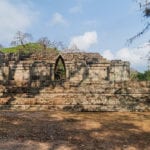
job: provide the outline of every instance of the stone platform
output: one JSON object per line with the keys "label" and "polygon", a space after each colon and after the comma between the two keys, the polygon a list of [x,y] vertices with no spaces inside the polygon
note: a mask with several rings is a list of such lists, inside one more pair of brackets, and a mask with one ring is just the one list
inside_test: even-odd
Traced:
{"label": "stone platform", "polygon": [[0,109],[23,110],[56,110],[79,111],[150,111],[150,88],[148,82],[114,82],[102,82],[96,82],[91,84],[90,82],[85,82],[80,85],[70,82],[66,82],[62,84],[58,84],[51,86],[46,87],[39,89],[27,89],[26,88],[27,92],[23,91],[23,89],[16,87],[9,88],[9,95],[5,95],[5,93],[1,93],[0,104]]}

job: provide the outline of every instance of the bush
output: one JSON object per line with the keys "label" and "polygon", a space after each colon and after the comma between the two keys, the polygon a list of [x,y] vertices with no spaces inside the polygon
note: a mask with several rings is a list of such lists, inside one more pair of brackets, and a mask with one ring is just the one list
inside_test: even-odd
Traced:
{"label": "bush", "polygon": [[140,81],[146,81],[146,80],[150,81],[150,70],[148,71],[148,70],[143,73],[138,73],[137,75],[137,79]]}

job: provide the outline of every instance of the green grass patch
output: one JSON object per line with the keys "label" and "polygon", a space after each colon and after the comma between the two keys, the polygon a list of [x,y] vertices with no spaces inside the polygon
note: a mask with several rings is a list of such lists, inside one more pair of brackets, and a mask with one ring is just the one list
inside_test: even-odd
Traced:
{"label": "green grass patch", "polygon": [[[42,45],[41,45],[38,43],[28,43],[24,45],[25,46],[20,45],[12,47],[4,48],[3,47],[0,51],[4,53],[17,53],[21,52],[26,53],[30,53],[43,51],[43,49]],[[58,52],[60,51],[56,49],[58,48],[52,48],[48,47],[47,50],[48,51],[53,51]]]}

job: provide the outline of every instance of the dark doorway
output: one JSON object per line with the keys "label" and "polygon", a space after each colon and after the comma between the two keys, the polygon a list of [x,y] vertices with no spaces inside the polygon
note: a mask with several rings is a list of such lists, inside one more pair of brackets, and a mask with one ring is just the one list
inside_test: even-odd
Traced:
{"label": "dark doorway", "polygon": [[62,81],[66,79],[66,69],[64,61],[65,60],[61,57],[63,56],[59,56],[56,61],[55,66],[54,73],[54,77],[55,81]]}

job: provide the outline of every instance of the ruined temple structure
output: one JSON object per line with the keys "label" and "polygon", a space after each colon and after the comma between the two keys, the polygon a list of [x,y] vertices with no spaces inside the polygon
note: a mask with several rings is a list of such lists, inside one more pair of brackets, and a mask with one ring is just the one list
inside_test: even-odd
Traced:
{"label": "ruined temple structure", "polygon": [[15,84],[22,84],[37,81],[54,81],[54,82],[60,80],[72,81],[72,82],[76,81],[81,82],[85,80],[94,81],[125,81],[129,80],[130,68],[129,62],[127,62],[119,60],[115,60],[109,61],[102,57],[100,54],[96,53],[66,53],[56,54],[51,56],[51,54],[47,55],[37,54],[33,54],[30,56],[19,56],[22,58],[18,58],[16,54],[11,54],[3,55],[2,53],[0,54],[1,60],[0,58],[1,63],[0,76],[0,81],[3,82],[13,82],[15,86]]}
{"label": "ruined temple structure", "polygon": [[130,66],[129,62],[118,60],[114,60],[110,61],[104,58],[98,53],[86,53],[82,52],[70,53],[57,53],[53,54],[44,52],[46,53],[23,54],[22,55],[10,54],[6,54],[0,53],[0,109],[33,110],[54,110],[61,109],[65,110],[84,111],[150,111],[150,98],[149,83],[145,82],[130,82]]}

